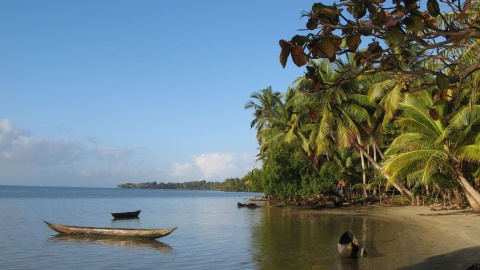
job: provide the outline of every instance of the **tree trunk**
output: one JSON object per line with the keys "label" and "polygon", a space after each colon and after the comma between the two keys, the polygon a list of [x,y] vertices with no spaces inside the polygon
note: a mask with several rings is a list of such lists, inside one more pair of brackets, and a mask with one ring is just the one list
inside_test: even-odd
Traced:
{"label": "tree trunk", "polygon": [[363,185],[363,194],[365,198],[368,196],[366,187],[367,185],[366,173],[365,173],[367,168],[366,167],[365,163],[364,156],[363,154],[360,154],[361,158],[362,169]]}
{"label": "tree trunk", "polygon": [[[357,143],[354,144],[357,150],[366,157],[373,164],[375,168],[383,174],[383,172],[381,166],[364,150],[362,146]],[[393,186],[404,196],[411,202],[413,201],[413,196],[410,190],[409,191],[406,187],[399,183],[395,182],[393,182]],[[384,175],[389,181],[389,175]]]}
{"label": "tree trunk", "polygon": [[[376,154],[378,151],[378,153],[383,160],[384,158],[384,156],[381,150],[376,141],[377,140],[373,140],[374,150]],[[375,161],[376,159],[377,161],[376,155],[375,153]]]}
{"label": "tree trunk", "polygon": [[480,193],[470,184],[457,164],[455,164],[454,167],[455,171],[458,176],[458,180],[463,190],[470,205],[475,212],[480,212]]}

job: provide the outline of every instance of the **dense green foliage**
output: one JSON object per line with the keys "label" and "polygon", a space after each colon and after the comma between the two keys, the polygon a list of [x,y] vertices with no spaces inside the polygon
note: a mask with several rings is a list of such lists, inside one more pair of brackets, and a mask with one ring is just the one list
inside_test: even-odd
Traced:
{"label": "dense green foliage", "polygon": [[332,194],[342,199],[361,196],[382,198],[386,191],[394,187],[413,204],[420,200],[427,203],[440,200],[464,207],[465,199],[474,211],[480,211],[480,105],[477,91],[480,84],[480,3],[468,1],[441,1],[449,11],[438,10],[438,0],[428,1],[427,10],[422,11],[418,1],[391,2],[370,0],[361,1],[347,0],[338,5],[327,6],[321,3],[313,4],[310,12],[305,12],[307,34],[294,36],[290,41],[281,40],[280,62],[285,67],[289,56],[297,66],[306,66],[305,76],[296,79],[293,88],[289,88],[283,93],[275,92],[269,87],[253,93],[245,108],[254,110],[251,125],[256,129],[259,146],[259,158],[263,163],[260,172],[264,194],[281,197],[287,202],[297,197],[308,197]]}
{"label": "dense green foliage", "polygon": [[280,143],[270,148],[266,153],[266,158],[263,163],[262,176],[262,181],[265,195],[278,195],[286,198],[290,198],[299,195],[301,188],[302,176],[308,175],[307,170],[312,168],[307,159],[301,154],[298,146],[286,143]]}

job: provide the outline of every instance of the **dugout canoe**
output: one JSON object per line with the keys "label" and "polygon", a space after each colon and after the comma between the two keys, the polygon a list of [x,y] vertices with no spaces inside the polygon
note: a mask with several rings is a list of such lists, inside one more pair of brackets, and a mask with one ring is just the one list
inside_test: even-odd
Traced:
{"label": "dugout canoe", "polygon": [[111,213],[112,216],[117,219],[129,219],[138,218],[139,214],[140,214],[141,210],[137,210],[139,211],[127,212]]}
{"label": "dugout canoe", "polygon": [[72,235],[96,236],[111,237],[123,237],[143,239],[155,239],[163,237],[168,235],[178,228],[177,227],[170,229],[144,229],[122,228],[113,228],[91,227],[72,226],[68,225],[55,224],[44,221],[48,227],[57,232],[61,234]]}

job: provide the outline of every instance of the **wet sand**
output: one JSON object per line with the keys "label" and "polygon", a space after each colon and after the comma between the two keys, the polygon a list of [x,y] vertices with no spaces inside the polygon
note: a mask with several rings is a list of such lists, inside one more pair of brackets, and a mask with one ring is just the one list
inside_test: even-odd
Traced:
{"label": "wet sand", "polygon": [[[480,231],[478,227],[480,224],[480,213],[475,213],[468,210],[446,210],[432,211],[430,207],[422,206],[413,207],[407,206],[396,207],[388,206],[364,206],[358,207],[354,206],[344,208],[324,210],[305,210],[323,214],[342,215],[387,219],[407,225],[406,234],[404,234],[405,240],[413,245],[412,252],[415,252],[415,259],[409,262],[399,262],[397,269],[466,269],[476,263],[480,263]],[[391,249],[396,249],[393,244]]]}

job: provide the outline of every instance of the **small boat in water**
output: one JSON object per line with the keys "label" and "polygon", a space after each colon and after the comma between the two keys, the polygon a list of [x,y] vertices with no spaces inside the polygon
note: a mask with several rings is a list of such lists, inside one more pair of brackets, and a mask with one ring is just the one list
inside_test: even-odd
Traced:
{"label": "small boat in water", "polygon": [[55,224],[44,221],[48,227],[57,232],[61,234],[74,235],[94,236],[111,237],[123,237],[145,239],[155,239],[166,236],[173,232],[177,227],[170,229],[144,229],[122,228],[113,228],[91,227],[72,226],[66,225]]}
{"label": "small boat in water", "polygon": [[139,214],[140,214],[141,210],[137,210],[139,211],[129,212],[127,212],[111,213],[112,216],[117,219],[125,219],[138,218]]}
{"label": "small boat in water", "polygon": [[338,244],[338,250],[340,254],[346,257],[355,258],[356,258],[360,255],[361,256],[365,256],[366,252],[364,248],[360,248],[357,240],[352,232],[348,231],[346,231],[340,238]]}

